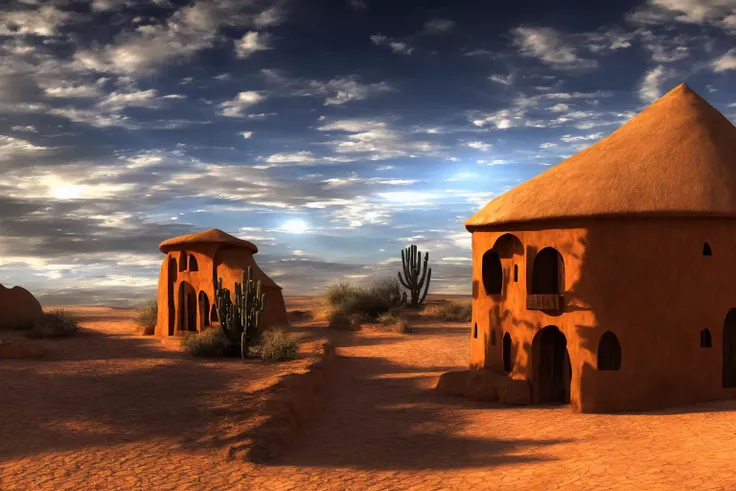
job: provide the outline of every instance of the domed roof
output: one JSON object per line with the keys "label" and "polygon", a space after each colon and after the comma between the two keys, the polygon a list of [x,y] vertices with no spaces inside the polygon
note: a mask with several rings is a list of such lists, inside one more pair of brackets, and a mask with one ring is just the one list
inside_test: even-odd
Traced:
{"label": "domed roof", "polygon": [[248,241],[237,238],[218,229],[210,229],[205,231],[193,234],[181,236],[165,240],[159,244],[159,248],[162,252],[166,253],[170,250],[179,246],[184,246],[194,244],[221,244],[238,247],[249,250],[253,254],[258,252],[257,246]]}
{"label": "domed roof", "polygon": [[620,215],[705,216],[736,217],[736,128],[731,122],[685,84],[680,84],[607,137],[550,169],[494,199],[464,223],[469,232],[478,227],[551,219]]}

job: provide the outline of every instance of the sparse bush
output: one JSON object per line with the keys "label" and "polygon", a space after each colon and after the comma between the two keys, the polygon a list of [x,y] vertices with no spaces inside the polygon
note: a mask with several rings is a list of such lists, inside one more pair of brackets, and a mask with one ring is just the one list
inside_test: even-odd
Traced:
{"label": "sparse bush", "polygon": [[158,301],[156,298],[149,300],[145,306],[137,310],[137,314],[134,318],[134,322],[141,328],[141,334],[146,335],[153,335],[154,333],[158,315]]}
{"label": "sparse bush", "polygon": [[397,322],[398,318],[396,314],[397,313],[390,312],[386,312],[388,313],[381,314],[378,319],[381,324],[386,325],[391,325]]}
{"label": "sparse bush", "polygon": [[426,306],[422,312],[422,316],[430,317],[439,320],[451,322],[470,322],[472,317],[472,302],[468,301],[452,301],[434,304]]}
{"label": "sparse bush", "polygon": [[399,333],[411,333],[412,331],[406,318],[398,318],[395,323],[394,326],[395,331]]}
{"label": "sparse bush", "polygon": [[66,311],[62,309],[58,309],[44,313],[41,319],[34,323],[32,327],[25,332],[25,336],[33,338],[48,338],[65,337],[70,336],[76,332],[79,328],[78,321]]}
{"label": "sparse bush", "polygon": [[211,327],[198,334],[190,334],[183,338],[181,345],[181,349],[192,356],[212,357],[227,356],[233,356],[237,354],[238,349],[227,337],[220,327]]}
{"label": "sparse bush", "polygon": [[325,296],[329,305],[334,306],[340,306],[350,299],[355,297],[360,292],[360,288],[357,287],[346,282],[340,282],[329,285],[327,288]]}
{"label": "sparse bush", "polygon": [[261,357],[265,360],[275,360],[279,361],[296,359],[298,355],[298,343],[295,337],[283,327],[277,327],[266,331],[262,334],[261,347]]}
{"label": "sparse bush", "polygon": [[379,299],[387,304],[390,309],[400,307],[402,304],[402,293],[399,281],[395,278],[385,278],[374,281],[368,291],[372,297]]}
{"label": "sparse bush", "polygon": [[298,318],[300,320],[307,320],[312,319],[314,318],[314,314],[312,310],[294,310],[287,312],[294,317]]}

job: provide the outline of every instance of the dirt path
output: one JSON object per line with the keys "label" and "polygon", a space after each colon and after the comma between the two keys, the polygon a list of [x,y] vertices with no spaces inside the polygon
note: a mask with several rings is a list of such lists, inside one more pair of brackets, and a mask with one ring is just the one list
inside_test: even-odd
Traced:
{"label": "dirt path", "polygon": [[206,441],[209,434],[223,435],[221,426],[248,419],[249,399],[276,374],[234,361],[233,365],[186,359],[156,342],[128,336],[117,314],[110,322],[89,320],[86,324],[105,335],[62,342],[77,343],[66,358],[42,363],[18,360],[0,363],[0,488],[4,490],[231,490],[555,490],[736,490],[736,402],[712,403],[669,413],[621,415],[575,415],[567,407],[507,408],[443,396],[431,390],[441,372],[467,366],[467,329],[446,325],[422,326],[417,334],[400,335],[367,328],[357,333],[336,333],[334,339],[342,356],[327,404],[283,458],[262,467],[223,458],[226,439]]}

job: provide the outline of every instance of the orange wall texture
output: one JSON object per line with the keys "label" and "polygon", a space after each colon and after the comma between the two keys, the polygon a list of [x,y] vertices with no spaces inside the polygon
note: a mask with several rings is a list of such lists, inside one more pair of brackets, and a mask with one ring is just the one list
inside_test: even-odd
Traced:
{"label": "orange wall texture", "polygon": [[[472,328],[477,323],[478,337],[471,336],[471,365],[477,368],[485,367],[503,373],[502,338],[507,331],[512,338],[512,377],[529,380],[533,389],[533,399],[538,396],[538,379],[531,347],[536,333],[545,326],[554,325],[566,336],[571,367],[570,402],[573,410],[583,412],[606,412],[660,408],[735,397],[736,389],[722,389],[723,327],[727,312],[736,305],[736,220],[725,218],[635,218],[631,217],[554,221],[476,230],[472,234],[474,295]],[[564,312],[558,315],[526,309],[527,288],[530,283],[535,254],[546,247],[555,247],[564,259]],[[512,233],[524,247],[509,259],[502,259],[503,285],[501,295],[487,295],[482,281],[482,256],[505,233]],[[614,332],[621,346],[621,366],[619,370],[601,371],[597,369],[597,352],[600,339],[605,331]],[[700,332],[709,328],[712,338],[712,348],[700,347]],[[712,256],[702,255],[705,241],[712,247]],[[513,282],[513,265],[518,265],[518,282]],[[491,342],[491,324],[496,329],[494,346]]]}
{"label": "orange wall texture", "polygon": [[[197,330],[202,330],[204,324],[199,299],[200,292],[204,292],[207,296],[210,312],[215,299],[214,285],[215,271],[223,281],[223,288],[229,289],[232,297],[235,282],[241,282],[243,271],[247,271],[248,266],[253,266],[253,281],[262,280],[262,292],[266,294],[267,298],[262,320],[262,327],[287,323],[287,316],[283,296],[280,288],[256,265],[252,254],[241,248],[232,248],[215,244],[193,244],[184,248],[182,247],[170,250],[163,261],[160,272],[158,288],[158,320],[155,333],[159,336],[168,336],[170,331],[169,282],[169,258],[175,258],[177,266],[173,283],[173,299],[174,310],[173,327],[176,335],[180,321],[180,317],[184,315],[184,309],[179,307],[179,288],[182,280],[190,284],[197,296]],[[199,271],[178,271],[182,252],[193,255],[196,259]]]}

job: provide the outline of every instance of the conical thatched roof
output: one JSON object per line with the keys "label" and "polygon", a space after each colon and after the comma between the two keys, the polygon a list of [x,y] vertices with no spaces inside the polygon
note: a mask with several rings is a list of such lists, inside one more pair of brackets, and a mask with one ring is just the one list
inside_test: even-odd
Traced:
{"label": "conical thatched roof", "polygon": [[478,227],[539,220],[610,215],[719,216],[736,217],[736,127],[706,101],[683,83],[672,90],[607,137],[550,169],[496,198],[465,222],[466,228],[471,231]]}
{"label": "conical thatched roof", "polygon": [[239,239],[224,232],[218,229],[212,229],[205,231],[193,234],[181,236],[165,240],[159,244],[159,248],[162,252],[166,253],[170,250],[179,246],[184,246],[194,244],[223,244],[231,246],[240,247],[249,251],[254,254],[258,252],[257,246],[248,241]]}

